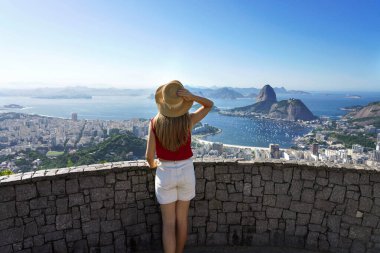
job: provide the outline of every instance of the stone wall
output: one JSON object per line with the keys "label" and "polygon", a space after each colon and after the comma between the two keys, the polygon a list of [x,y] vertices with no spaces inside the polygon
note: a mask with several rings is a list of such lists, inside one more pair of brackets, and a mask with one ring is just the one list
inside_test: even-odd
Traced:
{"label": "stone wall", "polygon": [[[192,201],[189,214],[189,232],[188,245],[285,245],[334,252],[380,252],[380,171],[299,164],[281,163],[196,162],[197,192],[196,198]],[[148,169],[144,163],[119,162],[118,163],[41,171],[14,175],[0,178],[0,252],[136,252],[140,250],[156,249],[161,247],[161,222],[159,209],[154,194],[154,171]]]}

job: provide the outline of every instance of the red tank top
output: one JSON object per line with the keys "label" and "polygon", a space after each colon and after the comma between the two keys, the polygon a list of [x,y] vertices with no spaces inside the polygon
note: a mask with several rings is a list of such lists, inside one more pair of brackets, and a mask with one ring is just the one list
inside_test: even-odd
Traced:
{"label": "red tank top", "polygon": [[191,149],[191,132],[189,132],[189,136],[187,142],[183,145],[176,151],[171,151],[164,148],[159,141],[156,135],[154,123],[153,125],[153,119],[151,119],[151,124],[153,132],[155,137],[156,147],[156,152],[157,158],[160,158],[164,160],[174,161],[183,160],[190,158],[194,155]]}

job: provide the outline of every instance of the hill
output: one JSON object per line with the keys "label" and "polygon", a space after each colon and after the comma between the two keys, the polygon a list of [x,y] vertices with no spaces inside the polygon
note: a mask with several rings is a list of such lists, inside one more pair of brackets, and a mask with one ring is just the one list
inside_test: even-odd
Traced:
{"label": "hill", "polygon": [[[105,141],[93,146],[77,150],[75,153],[66,153],[54,159],[44,159],[42,165],[43,168],[55,168],[71,166],[75,166],[108,162],[138,159],[143,159],[145,154],[146,146],[146,141],[133,135],[132,133],[128,132],[125,134],[114,135],[105,140]],[[129,153],[133,151],[133,155]]]}
{"label": "hill", "polygon": [[257,98],[257,102],[251,105],[235,108],[229,110],[221,111],[220,114],[245,116],[256,115],[264,116],[275,119],[281,119],[293,121],[300,120],[305,120],[307,121],[316,119],[317,117],[313,115],[313,114],[301,100],[297,99],[292,99],[284,100],[277,102],[276,94],[273,88],[269,85],[265,85],[261,90]]}
{"label": "hill", "polygon": [[357,108],[353,107],[352,111],[351,111],[343,117],[353,122],[355,122],[359,125],[365,126],[366,125],[373,125],[378,128],[380,128],[380,101],[376,101],[378,102],[373,102],[363,107],[358,106]]}

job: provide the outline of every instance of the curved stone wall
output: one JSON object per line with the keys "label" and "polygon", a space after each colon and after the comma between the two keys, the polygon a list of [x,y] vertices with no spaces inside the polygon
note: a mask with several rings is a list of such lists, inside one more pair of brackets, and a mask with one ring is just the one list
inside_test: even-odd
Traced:
{"label": "curved stone wall", "polygon": [[[380,172],[370,170],[309,165],[284,163],[196,162],[197,192],[196,198],[192,201],[189,214],[189,232],[188,245],[283,245],[334,252],[380,252]],[[154,194],[154,171],[150,170],[141,162],[120,162],[118,163],[41,171],[14,175],[0,178],[0,252],[137,252],[141,250],[157,249],[161,247],[161,222],[159,210]]]}

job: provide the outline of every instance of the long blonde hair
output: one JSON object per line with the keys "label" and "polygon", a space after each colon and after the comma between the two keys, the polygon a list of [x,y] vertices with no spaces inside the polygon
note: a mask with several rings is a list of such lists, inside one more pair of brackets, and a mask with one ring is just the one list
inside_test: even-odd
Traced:
{"label": "long blonde hair", "polygon": [[191,120],[188,112],[182,116],[176,117],[167,117],[159,113],[156,117],[155,128],[155,132],[158,139],[160,143],[164,148],[174,152],[187,142],[189,137],[189,132],[191,128]]}

